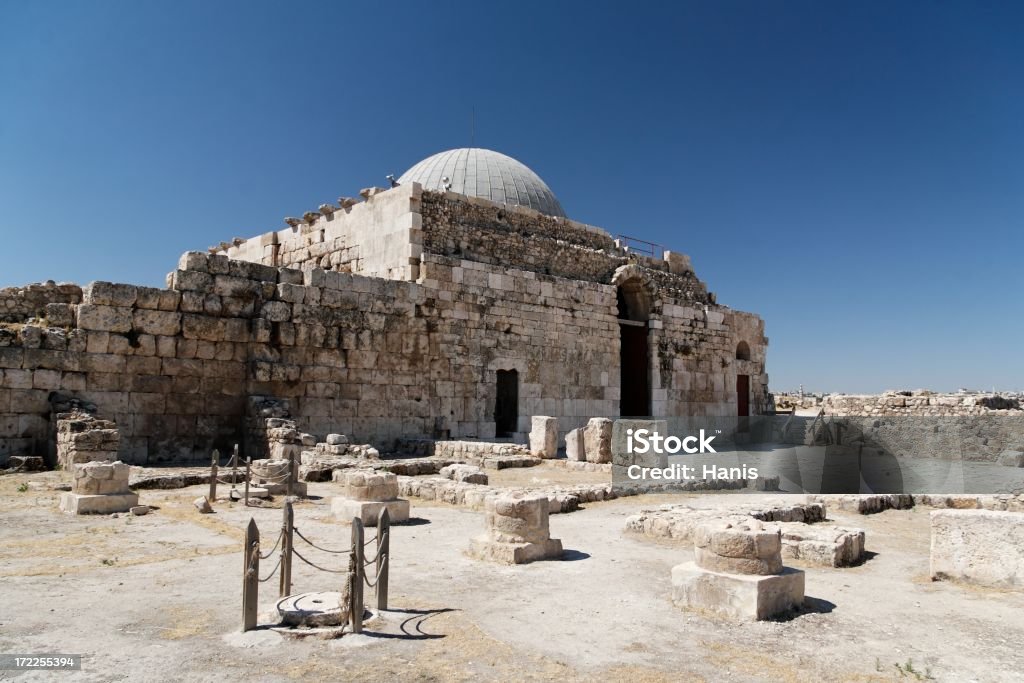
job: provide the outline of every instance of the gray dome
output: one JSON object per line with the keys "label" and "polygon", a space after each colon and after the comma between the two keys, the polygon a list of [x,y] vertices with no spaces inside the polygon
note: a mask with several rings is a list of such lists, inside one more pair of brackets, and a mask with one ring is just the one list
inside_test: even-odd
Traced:
{"label": "gray dome", "polygon": [[564,217],[565,213],[554,194],[539,176],[522,163],[506,155],[491,150],[476,148],[461,148],[438,153],[417,163],[399,178],[400,183],[420,182],[424,189],[436,191],[448,191],[489,200],[494,202],[529,207],[547,215]]}

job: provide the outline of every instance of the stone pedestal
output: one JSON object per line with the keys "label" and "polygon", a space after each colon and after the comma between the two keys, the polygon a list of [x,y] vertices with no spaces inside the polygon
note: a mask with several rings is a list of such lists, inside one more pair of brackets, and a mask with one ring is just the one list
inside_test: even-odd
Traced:
{"label": "stone pedestal", "polygon": [[365,526],[376,526],[381,509],[387,509],[392,523],[400,523],[409,520],[410,508],[409,500],[398,499],[399,488],[397,475],[383,472],[351,471],[339,470],[334,472],[334,481],[343,483],[343,496],[333,498],[331,505],[332,513],[336,518],[348,521],[355,517],[359,518]]}
{"label": "stone pedestal", "polygon": [[599,463],[612,463],[612,447],[613,421],[607,418],[591,418],[583,431],[585,457],[588,462]]}
{"label": "stone pedestal", "polygon": [[489,481],[489,477],[485,471],[479,467],[472,465],[457,463],[443,467],[439,472],[439,475],[448,479],[459,482],[477,484],[487,485]]}
{"label": "stone pedestal", "polygon": [[805,572],[796,569],[784,567],[778,575],[742,575],[708,571],[699,567],[692,561],[672,567],[672,597],[675,604],[689,608],[702,609],[739,619],[750,620],[764,620],[803,604]]}
{"label": "stone pedestal", "polygon": [[548,459],[555,458],[557,454],[558,438],[557,418],[545,416],[532,416],[532,427],[529,437],[530,449],[532,456]]}
{"label": "stone pedestal", "polygon": [[60,501],[60,510],[70,514],[108,514],[127,511],[138,504],[138,496],[129,489],[129,465],[119,462],[93,462],[73,465],[74,479],[71,492],[62,493]]}
{"label": "stone pedestal", "polygon": [[549,525],[548,498],[536,495],[510,495],[490,497],[485,502],[485,520],[487,531],[483,536],[472,539],[469,552],[474,558],[510,564],[521,564],[544,559],[559,559],[562,554],[561,540],[550,538]]}
{"label": "stone pedestal", "polygon": [[781,534],[778,528],[767,526],[756,520],[714,520],[701,525],[694,531],[695,561],[678,565],[672,569],[673,601],[677,606],[711,611],[728,617],[750,620],[763,620],[799,607],[804,601],[804,571],[783,567],[781,557]]}

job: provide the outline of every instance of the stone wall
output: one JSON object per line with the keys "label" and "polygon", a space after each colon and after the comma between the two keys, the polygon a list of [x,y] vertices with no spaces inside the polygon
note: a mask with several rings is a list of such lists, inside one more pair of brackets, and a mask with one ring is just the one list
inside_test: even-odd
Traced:
{"label": "stone wall", "polygon": [[[56,283],[50,281],[21,287],[11,287],[0,289],[0,323],[22,323],[34,319],[49,319],[52,325],[63,327],[70,323],[67,313],[69,304],[76,304],[81,301],[82,291],[78,285],[67,283]],[[0,327],[0,342],[10,331]]]}
{"label": "stone wall", "polygon": [[[292,227],[218,248],[226,253],[183,255],[165,290],[96,281],[77,294],[73,287],[46,285],[32,308],[37,322],[10,324],[0,335],[0,456],[37,452],[52,440],[52,399],[57,392],[96,405],[97,416],[115,421],[120,431],[119,458],[134,465],[167,462],[205,464],[213,447],[224,453],[243,442],[245,455],[261,456],[267,418],[252,400],[282,405],[298,431],[318,436],[339,432],[387,451],[399,437],[493,439],[498,370],[518,372],[518,422],[513,438],[523,443],[532,415],[556,416],[560,436],[596,417],[618,417],[620,400],[619,286],[627,284],[645,296],[651,406],[655,415],[736,415],[736,375],[751,376],[751,412],[757,412],[767,397],[764,326],[760,318],[716,304],[683,255],[665,251],[664,258],[637,257],[597,228],[458,195],[423,192],[414,184],[385,191],[367,191],[366,201],[309,213]],[[742,360],[736,357],[740,341],[750,348]]]}
{"label": "stone wall", "polygon": [[1024,415],[1019,399],[992,394],[954,394],[923,391],[889,392],[877,395],[828,395],[823,398],[822,407],[826,414],[841,416],[913,416],[926,417],[949,416],[979,416],[993,414],[1013,414]]}
{"label": "stone wall", "polygon": [[421,217],[419,211],[421,191],[417,183],[387,191],[374,189],[365,191],[366,202],[344,202],[345,207],[322,207],[320,211],[312,212],[292,226],[225,246],[223,253],[233,259],[305,270],[320,269],[400,280],[414,280],[418,274],[416,269],[422,249]]}

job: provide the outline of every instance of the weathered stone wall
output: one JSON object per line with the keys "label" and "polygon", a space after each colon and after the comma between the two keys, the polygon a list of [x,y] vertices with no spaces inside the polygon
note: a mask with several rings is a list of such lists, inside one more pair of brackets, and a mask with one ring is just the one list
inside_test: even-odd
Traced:
{"label": "weathered stone wall", "polygon": [[1019,399],[990,394],[947,394],[927,392],[889,392],[878,395],[828,395],[823,398],[822,407],[826,414],[841,416],[918,416],[923,417],[952,416],[977,416],[999,413],[1024,415]]}
{"label": "weathered stone wall", "polygon": [[[67,304],[76,304],[81,301],[82,291],[78,285],[67,283],[56,283],[49,281],[45,283],[32,284],[24,287],[11,287],[0,289],[0,323],[22,323],[34,319],[47,319],[55,326],[62,327],[69,324]],[[11,330],[0,327],[0,340],[11,334]]]}
{"label": "weathered stone wall", "polygon": [[421,190],[417,183],[384,191],[366,191],[366,202],[357,202],[345,207],[314,212],[294,226],[237,242],[222,251],[233,259],[303,270],[321,269],[399,280],[414,280],[417,275],[416,269],[422,249],[421,217],[419,210]]}
{"label": "weathered stone wall", "polygon": [[[636,256],[596,228],[453,194],[424,193],[416,184],[366,194],[367,201],[309,214],[296,227],[225,245],[218,254],[185,253],[164,290],[96,282],[79,293],[67,286],[50,286],[17,315],[45,316],[35,324],[15,323],[0,339],[0,456],[38,451],[49,439],[53,396],[58,392],[95,404],[99,416],[116,421],[120,431],[119,458],[129,463],[207,462],[212,447],[225,453],[241,441],[252,456],[262,424],[250,397],[282,402],[297,430],[319,436],[339,432],[389,450],[398,437],[494,439],[497,371],[518,371],[518,441],[523,442],[532,415],[556,416],[560,437],[594,417],[618,417],[620,397],[619,285],[639,283],[649,301],[647,316],[651,405],[654,415],[736,415],[736,374],[751,376],[751,413],[763,406],[767,390],[764,329],[761,319],[716,304],[683,255],[665,252],[664,259]],[[735,357],[740,341],[749,345],[748,359]]]}
{"label": "weathered stone wall", "polygon": [[709,300],[705,285],[697,279],[686,260],[680,260],[674,274],[669,261],[632,254],[617,246],[615,240],[605,231],[561,218],[545,216],[529,209],[503,206],[485,200],[448,193],[442,193],[423,192],[422,206],[423,250],[434,254],[568,278],[609,284],[616,269],[629,263],[638,262],[651,271],[650,277],[667,292],[689,301],[704,302]]}

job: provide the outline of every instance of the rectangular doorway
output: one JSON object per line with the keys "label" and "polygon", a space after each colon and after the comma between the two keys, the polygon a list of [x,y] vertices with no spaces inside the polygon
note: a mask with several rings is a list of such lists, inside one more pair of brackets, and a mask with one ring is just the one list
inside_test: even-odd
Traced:
{"label": "rectangular doorway", "polygon": [[737,375],[737,385],[736,383],[738,414],[739,417],[749,417],[750,384],[748,375]]}
{"label": "rectangular doorway", "polygon": [[632,324],[628,321],[620,320],[620,388],[620,416],[625,417],[650,417],[649,384],[648,335],[647,324]]}
{"label": "rectangular doorway", "polygon": [[500,438],[511,438],[518,428],[518,371],[514,370],[497,370],[496,399],[494,416],[495,424],[495,437]]}

